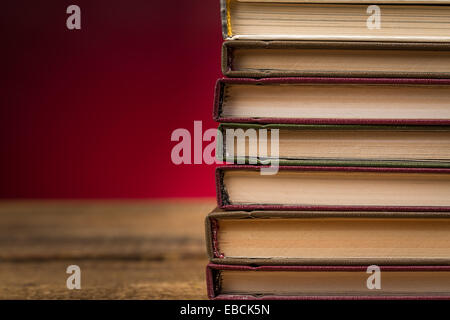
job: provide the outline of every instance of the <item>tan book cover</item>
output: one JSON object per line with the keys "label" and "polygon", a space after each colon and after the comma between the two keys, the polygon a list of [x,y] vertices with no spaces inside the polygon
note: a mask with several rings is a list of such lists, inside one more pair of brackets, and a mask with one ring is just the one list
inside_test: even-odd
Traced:
{"label": "tan book cover", "polygon": [[343,212],[329,211],[275,211],[271,210],[239,211],[225,211],[216,209],[207,216],[205,223],[206,231],[207,251],[211,262],[218,264],[261,265],[442,265],[450,265],[450,212],[389,212],[347,211]]}
{"label": "tan book cover", "polygon": [[221,4],[221,13],[224,39],[231,40],[321,40],[344,41],[385,41],[408,42],[450,42],[450,7],[448,1],[425,1],[421,0],[405,1],[347,1],[258,1],[236,0],[223,0]]}

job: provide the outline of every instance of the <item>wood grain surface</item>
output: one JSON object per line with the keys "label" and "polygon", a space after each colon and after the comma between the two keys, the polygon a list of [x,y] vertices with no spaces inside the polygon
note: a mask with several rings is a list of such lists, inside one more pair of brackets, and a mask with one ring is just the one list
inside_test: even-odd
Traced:
{"label": "wood grain surface", "polygon": [[[212,199],[198,200],[138,201],[0,201],[0,299],[206,299],[205,268],[207,261],[204,240],[204,217],[216,205]],[[66,267],[73,264],[80,266],[82,274],[81,280],[82,290],[67,290],[66,285]]]}

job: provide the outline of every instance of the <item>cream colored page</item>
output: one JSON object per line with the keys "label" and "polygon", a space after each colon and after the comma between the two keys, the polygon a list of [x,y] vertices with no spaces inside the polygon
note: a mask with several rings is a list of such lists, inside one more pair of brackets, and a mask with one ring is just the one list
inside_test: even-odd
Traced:
{"label": "cream colored page", "polygon": [[393,173],[379,172],[374,173],[366,172],[311,172],[281,171],[274,175],[260,175],[259,171],[225,171],[224,184],[229,197],[229,201],[233,204],[274,204],[319,206],[324,205],[351,206],[450,206],[450,174]]}

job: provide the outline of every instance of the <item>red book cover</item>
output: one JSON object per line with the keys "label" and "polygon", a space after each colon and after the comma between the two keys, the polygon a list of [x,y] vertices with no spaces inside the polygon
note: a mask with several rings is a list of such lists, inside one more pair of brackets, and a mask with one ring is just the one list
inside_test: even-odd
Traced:
{"label": "red book cover", "polygon": [[[396,118],[394,119],[385,118],[381,119],[347,118],[312,118],[306,117],[302,118],[262,117],[232,117],[223,115],[222,110],[226,86],[231,85],[254,85],[301,84],[338,84],[369,85],[408,86],[414,85],[433,86],[437,86],[450,85],[450,79],[424,79],[402,78],[343,78],[321,77],[287,77],[283,78],[264,78],[260,79],[246,78],[225,78],[219,79],[216,83],[213,113],[213,117],[216,121],[224,123],[255,123],[268,124],[272,123],[283,124],[350,124],[395,125],[450,125],[450,119],[409,119],[407,115],[401,119]],[[424,104],[423,109],[429,107]]]}
{"label": "red book cover", "polygon": [[[379,291],[375,290],[369,290],[366,286],[365,279],[370,276],[367,266],[255,266],[210,264],[206,268],[207,292],[209,299],[226,300],[450,300],[450,285],[446,284],[450,270],[450,266],[379,266],[381,287]],[[244,292],[234,293],[224,292],[223,287],[228,284],[221,283],[228,280],[222,278],[221,273],[225,271],[238,271],[244,278],[246,272],[259,273],[264,273],[259,280],[270,278],[270,272],[297,273],[304,273],[308,283],[319,273],[324,273],[325,277],[334,273],[353,273],[355,277],[351,274],[346,281],[351,282],[355,280],[362,283],[358,294],[352,294],[351,289],[346,292],[344,287],[339,294],[326,294],[326,283],[323,293],[310,294],[306,292],[299,294],[287,294],[259,293],[254,292],[250,294]],[[404,284],[407,290],[386,290],[392,283],[392,279],[396,274],[407,275],[408,279]],[[258,283],[258,279],[247,278],[250,287]],[[426,279],[423,274],[428,274],[429,278],[434,278],[434,288]],[[383,279],[383,275],[389,275]],[[330,287],[334,287],[331,282]]]}
{"label": "red book cover", "polygon": [[[450,212],[450,206],[446,205],[356,205],[312,204],[298,204],[268,203],[237,203],[230,199],[228,187],[224,182],[224,177],[227,171],[246,171],[251,173],[259,171],[264,166],[242,165],[229,165],[216,168],[216,191],[218,207],[227,210],[280,210],[339,211],[376,211],[409,212],[413,211],[436,212]],[[404,174],[404,178],[409,174],[430,174],[430,178],[436,174],[443,177],[446,182],[450,172],[450,168],[402,168],[380,167],[335,167],[331,166],[327,167],[321,166],[278,166],[278,172],[326,172],[331,175],[334,173],[389,173],[393,174],[393,181],[397,180],[396,174]],[[256,173],[253,178],[263,177],[260,173]],[[276,178],[278,174],[268,176]],[[448,195],[445,199],[450,199]]]}

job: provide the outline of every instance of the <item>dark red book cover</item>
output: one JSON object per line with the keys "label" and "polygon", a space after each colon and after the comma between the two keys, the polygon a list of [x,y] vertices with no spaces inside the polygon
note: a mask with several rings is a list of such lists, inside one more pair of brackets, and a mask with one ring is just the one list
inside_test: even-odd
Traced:
{"label": "dark red book cover", "polygon": [[213,115],[214,120],[223,123],[257,123],[268,124],[272,123],[281,124],[358,124],[401,125],[450,125],[450,119],[408,119],[406,115],[404,119],[364,119],[360,118],[350,119],[336,119],[330,118],[326,119],[304,118],[268,118],[262,117],[248,118],[226,117],[222,115],[222,109],[225,85],[234,84],[264,85],[275,84],[379,84],[396,86],[401,85],[450,85],[450,79],[423,79],[401,78],[344,78],[322,77],[286,77],[284,78],[264,78],[260,79],[246,78],[222,78],[217,80],[215,88]]}
{"label": "dark red book cover", "polygon": [[[300,211],[304,210],[315,211],[376,211],[380,212],[384,211],[401,212],[423,211],[426,212],[450,212],[450,206],[382,206],[372,205],[368,206],[358,205],[305,205],[267,204],[235,204],[230,201],[227,190],[223,180],[225,171],[231,170],[258,171],[264,166],[242,165],[228,165],[216,167],[216,187],[217,203],[219,208],[227,210],[296,210]],[[450,168],[409,168],[375,167],[354,167],[350,166],[346,167],[328,166],[279,166],[278,171],[310,171],[335,172],[355,172],[388,173],[418,173],[441,174],[446,175],[450,174]]]}
{"label": "dark red book cover", "polygon": [[[342,294],[336,295],[283,295],[269,294],[265,295],[237,294],[225,294],[221,292],[221,285],[220,272],[225,270],[232,271],[247,271],[251,272],[266,271],[313,272],[331,272],[335,271],[342,272],[367,272],[367,266],[257,266],[235,265],[222,265],[209,263],[206,268],[207,292],[209,299],[220,300],[450,300],[450,295],[446,294],[438,293],[427,295],[417,295],[412,292],[405,294],[388,295],[384,294],[374,295],[346,295]],[[450,266],[437,266],[379,266],[381,275],[385,272],[450,272]]]}

